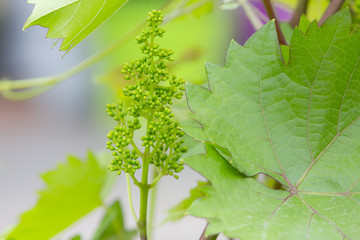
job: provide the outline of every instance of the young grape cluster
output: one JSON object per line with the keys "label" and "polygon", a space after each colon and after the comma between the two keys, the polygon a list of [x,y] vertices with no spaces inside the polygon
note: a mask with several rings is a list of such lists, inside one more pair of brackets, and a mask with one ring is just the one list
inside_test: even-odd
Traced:
{"label": "young grape cluster", "polygon": [[[179,99],[183,96],[184,90],[184,80],[171,75],[167,68],[167,62],[174,61],[173,54],[175,53],[170,49],[161,48],[154,40],[157,37],[162,37],[165,32],[160,26],[163,21],[162,11],[154,10],[149,13],[147,21],[147,28],[143,30],[141,35],[136,38],[137,42],[140,46],[141,52],[145,55],[143,58],[124,64],[122,72],[125,76],[125,80],[132,80],[133,84],[127,86],[123,91],[124,95],[131,99],[126,107],[125,103],[107,104],[107,112],[118,124],[108,135],[107,148],[113,152],[114,159],[111,163],[110,170],[117,171],[119,175],[123,171],[133,175],[137,169],[141,168],[140,158],[144,158],[148,159],[150,163],[155,165],[163,175],[172,175],[178,177],[173,173],[179,173],[183,168],[183,164],[180,160],[181,154],[187,151],[186,147],[182,147],[183,141],[181,138],[184,134],[179,127],[179,123],[174,120],[174,115],[169,106],[173,104],[173,98]],[[136,145],[134,139],[134,131],[142,127],[140,122],[142,118],[146,120],[146,134],[140,138],[144,150],[142,151]]]}

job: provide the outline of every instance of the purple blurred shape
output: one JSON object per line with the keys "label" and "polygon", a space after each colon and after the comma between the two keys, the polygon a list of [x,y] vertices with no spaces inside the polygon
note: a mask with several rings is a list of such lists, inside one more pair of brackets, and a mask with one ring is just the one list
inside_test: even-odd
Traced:
{"label": "purple blurred shape", "polygon": [[[244,11],[243,7],[239,7],[236,11],[237,11],[236,16],[236,22],[238,23],[236,29],[236,38],[235,40],[239,43],[243,45],[250,36],[256,31],[250,21],[247,17]],[[272,2],[275,9],[276,15],[280,22],[286,22],[291,19],[293,10],[285,5],[280,3]],[[259,17],[260,21],[264,24],[268,21],[267,13],[261,0],[249,0],[248,2],[253,6],[255,11],[256,11],[258,16],[262,16],[264,17]]]}

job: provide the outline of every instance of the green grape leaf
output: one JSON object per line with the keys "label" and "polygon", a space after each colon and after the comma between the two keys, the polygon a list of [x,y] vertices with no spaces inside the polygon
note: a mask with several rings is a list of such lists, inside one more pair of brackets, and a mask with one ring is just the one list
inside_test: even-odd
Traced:
{"label": "green grape leaf", "polygon": [[79,43],[103,23],[127,2],[127,0],[59,0],[29,0],[28,3],[35,4],[34,10],[24,25],[24,29],[25,29],[31,26],[38,25],[49,29],[47,36],[48,38],[63,39],[60,49],[62,51],[68,51]]}
{"label": "green grape leaf", "polygon": [[90,151],[86,161],[81,161],[76,157],[72,156],[68,157],[68,162],[61,164],[54,170],[45,173],[41,176],[46,184],[45,189],[39,192],[39,199],[35,207],[22,215],[19,223],[10,233],[7,237],[8,240],[18,240],[49,239],[75,222],[96,208],[101,206],[109,187],[114,180],[114,176],[100,161],[104,161],[103,157],[95,157]]}
{"label": "green grape leaf", "polygon": [[99,226],[96,231],[92,240],[131,240],[138,233],[135,229],[130,231],[126,230],[124,224],[124,220],[121,206],[119,201],[115,201],[108,209]]}
{"label": "green grape leaf", "polygon": [[2,232],[0,234],[0,240],[7,240],[7,237],[12,231],[15,227],[14,226],[10,226],[2,230]]}
{"label": "green grape leaf", "polygon": [[349,8],[351,13],[352,13],[353,23],[353,27],[357,27],[357,26],[360,22],[360,2],[356,0],[348,0],[343,4],[342,8]]}
{"label": "green grape leaf", "polygon": [[286,22],[282,22],[281,24],[280,22],[280,27],[284,35],[286,41],[289,43],[291,42],[291,37],[293,33],[293,29],[290,24]]}
{"label": "green grape leaf", "polygon": [[73,237],[72,236],[71,240],[82,240],[81,236],[79,235],[77,235]]}
{"label": "green grape leaf", "polygon": [[[230,170],[216,169],[209,174],[213,159],[225,158],[223,151],[217,155],[211,154],[198,160],[192,158],[188,163],[210,180],[214,187],[206,187],[208,192],[203,200],[195,202],[189,213],[206,218],[210,223],[208,234],[223,232],[229,236],[246,240],[251,239],[326,239],[330,240],[345,239],[360,239],[360,123],[360,31],[350,33],[351,17],[348,10],[344,10],[329,18],[320,28],[316,22],[311,23],[305,35],[297,27],[294,31],[290,46],[289,63],[285,65],[281,55],[274,22],[269,22],[257,32],[242,46],[232,42],[229,49],[225,68],[212,64],[207,64],[207,72],[209,80],[209,89],[191,84],[187,84],[187,95],[189,106],[192,111],[191,117],[201,124],[199,127],[183,127],[185,131],[194,138],[227,149],[230,156],[227,160],[232,167],[225,167]],[[283,186],[279,191],[256,182],[255,176],[260,173],[273,179]],[[194,162],[202,166],[194,166]]]}
{"label": "green grape leaf", "polygon": [[298,25],[299,29],[304,33],[302,34],[306,34],[307,30],[309,27],[311,23],[309,19],[304,15],[302,15],[299,22],[299,27]]}
{"label": "green grape leaf", "polygon": [[190,191],[190,196],[186,199],[182,201],[177,205],[169,210],[168,212],[168,216],[164,222],[169,221],[176,221],[181,219],[186,216],[189,208],[195,200],[196,200],[205,196],[202,192],[201,189],[204,185],[205,186],[209,184],[206,182],[198,182],[198,186]]}
{"label": "green grape leaf", "polygon": [[281,51],[285,64],[288,64],[289,62],[290,55],[288,54],[290,54],[290,50],[289,46],[285,45],[281,45],[280,48],[281,46]]}

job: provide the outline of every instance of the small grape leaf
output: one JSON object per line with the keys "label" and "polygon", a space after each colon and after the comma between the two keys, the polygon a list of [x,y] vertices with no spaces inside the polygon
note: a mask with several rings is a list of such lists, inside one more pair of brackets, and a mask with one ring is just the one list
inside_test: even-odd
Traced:
{"label": "small grape leaf", "polygon": [[92,240],[131,240],[137,233],[136,229],[130,231],[126,230],[124,224],[124,220],[121,206],[119,201],[115,201],[108,209],[99,226],[96,231]]}
{"label": "small grape leaf", "polygon": [[7,240],[7,237],[12,231],[15,227],[16,226],[10,226],[2,230],[2,232],[0,234],[0,240]]}
{"label": "small grape leaf", "polygon": [[25,29],[31,26],[38,25],[49,29],[47,36],[48,38],[63,39],[60,49],[62,51],[69,50],[78,44],[103,23],[127,2],[127,0],[50,0],[29,0],[28,3],[35,4],[34,10],[24,25],[24,29]]}
{"label": "small grape leaf", "polygon": [[82,240],[81,236],[79,235],[77,235],[73,237],[72,236],[71,240]]}
{"label": "small grape leaf", "polygon": [[290,24],[286,22],[282,22],[281,24],[280,22],[280,27],[284,35],[286,42],[291,42],[291,38],[293,33],[293,29],[291,25]]}
{"label": "small grape leaf", "polygon": [[304,15],[302,15],[299,22],[299,26],[298,26],[301,32],[302,30],[303,34],[306,34],[307,30],[309,27],[311,23],[309,19]]}
{"label": "small grape leaf", "polygon": [[181,219],[186,216],[189,208],[195,200],[196,200],[205,196],[201,191],[202,187],[207,185],[209,183],[205,182],[198,182],[198,186],[190,191],[190,196],[186,199],[182,201],[177,205],[172,208],[168,211],[168,216],[165,220],[164,222],[171,221],[176,221]]}
{"label": "small grape leaf", "polygon": [[39,199],[35,207],[22,215],[19,223],[10,233],[6,239],[11,240],[18,240],[49,239],[81,218],[97,207],[101,206],[111,184],[114,180],[114,175],[100,162],[105,160],[101,157],[96,158],[90,151],[86,161],[81,161],[77,158],[73,156],[68,157],[68,162],[63,164],[59,164],[57,168],[42,175],[42,177],[46,184],[46,188],[39,193]]}
{"label": "small grape leaf", "polygon": [[[360,239],[360,120],[360,32],[356,30],[350,34],[351,18],[349,10],[343,10],[331,17],[320,28],[315,21],[310,24],[305,34],[296,27],[291,40],[289,62],[286,66],[283,62],[273,20],[269,22],[251,37],[243,47],[233,42],[230,46],[225,67],[208,64],[209,90],[192,84],[187,85],[187,95],[189,106],[192,111],[191,116],[202,126],[183,128],[187,133],[196,139],[226,148],[231,156],[228,161],[234,169],[227,167],[208,174],[214,159],[220,159],[218,155],[211,154],[198,160],[191,158],[189,164],[210,180],[214,187],[207,187],[207,193],[204,199],[194,204],[190,211],[194,215],[206,218],[210,223],[208,234],[223,232],[229,236],[244,239],[335,239]],[[274,190],[259,183],[252,177],[261,172],[270,176],[286,187],[286,190]],[[240,177],[241,173],[249,178]]]}

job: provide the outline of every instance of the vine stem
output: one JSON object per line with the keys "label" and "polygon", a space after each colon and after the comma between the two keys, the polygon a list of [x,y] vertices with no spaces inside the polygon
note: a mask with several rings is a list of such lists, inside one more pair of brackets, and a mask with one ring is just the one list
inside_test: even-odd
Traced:
{"label": "vine stem", "polygon": [[140,191],[140,211],[138,223],[139,234],[141,240],[147,240],[147,213],[149,189],[148,179],[149,167],[150,163],[148,157],[150,149],[150,147],[146,147],[145,152],[145,156],[143,160],[142,175]]}
{"label": "vine stem", "polygon": [[309,0],[299,0],[298,3],[297,7],[292,16],[291,21],[290,19],[289,23],[293,28],[297,25],[299,24],[300,19],[302,15],[302,14],[306,14]]}
{"label": "vine stem", "polygon": [[322,25],[326,20],[328,18],[338,11],[341,7],[345,1],[346,0],[333,0],[329,3],[328,7],[324,13],[322,17],[319,22],[319,25]]}
{"label": "vine stem", "polygon": [[278,40],[280,44],[285,45],[287,45],[287,43],[283,34],[280,28],[279,22],[277,18],[274,10],[270,0],[262,0],[265,8],[267,12],[269,19],[275,19],[276,31],[278,36]]}
{"label": "vine stem", "polygon": [[[148,234],[148,238],[151,239],[152,239],[152,235],[154,222],[155,216],[156,210],[155,212],[156,206],[156,201],[158,185],[154,185],[151,189],[150,200],[149,207],[150,207],[149,211],[149,215]],[[156,168],[153,168],[152,172],[152,176],[153,182],[157,173],[158,172]]]}
{"label": "vine stem", "polygon": [[[143,160],[142,173],[140,189],[140,208],[139,219],[137,223],[140,237],[140,240],[148,240],[147,222],[148,208],[148,202],[150,186],[148,182],[149,180],[149,173],[150,161],[152,158],[150,146],[146,146],[145,148]],[[155,112],[151,111],[147,119],[146,133],[149,129],[151,121],[152,122]],[[151,56],[151,65],[150,67],[152,71],[155,66],[154,60],[154,56]],[[151,44],[150,42],[151,47],[154,46],[154,33],[151,37]],[[150,96],[152,96],[154,90],[151,84],[150,92]]]}

